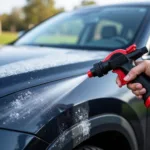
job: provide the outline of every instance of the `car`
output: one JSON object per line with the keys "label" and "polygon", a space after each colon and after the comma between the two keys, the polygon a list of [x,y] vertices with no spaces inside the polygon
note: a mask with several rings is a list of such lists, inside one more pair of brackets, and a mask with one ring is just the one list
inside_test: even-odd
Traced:
{"label": "car", "polygon": [[[150,2],[140,3],[134,3],[118,4],[103,6],[91,6],[79,9],[69,12],[65,12],[48,19],[25,33],[15,41],[7,45],[0,48],[0,150],[84,150],[149,150],[150,146],[149,142],[150,138],[150,113],[149,109],[145,107],[144,102],[135,97],[126,87],[118,88],[115,82],[117,75],[111,72],[105,77],[88,79],[86,73],[93,65],[93,64],[102,60],[111,52],[116,49],[125,49],[135,43],[139,49],[146,45],[149,51],[150,45]],[[141,59],[149,59],[149,55],[147,54]]]}

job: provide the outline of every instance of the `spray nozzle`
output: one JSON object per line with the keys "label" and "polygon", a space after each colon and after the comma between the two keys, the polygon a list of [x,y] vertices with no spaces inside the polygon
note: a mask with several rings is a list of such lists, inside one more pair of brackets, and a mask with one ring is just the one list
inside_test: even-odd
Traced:
{"label": "spray nozzle", "polygon": [[116,50],[109,54],[104,60],[97,63],[93,65],[93,67],[89,72],[88,70],[87,74],[89,78],[96,77],[101,77],[105,75],[111,70],[113,70],[120,69],[128,64],[132,63],[132,61],[137,59],[141,57],[144,54],[148,52],[147,48],[145,47],[140,49],[136,49],[135,51],[135,45],[130,46],[127,50],[121,50],[123,49]]}
{"label": "spray nozzle", "polygon": [[108,72],[110,69],[109,63],[105,62],[101,62],[101,61],[93,65],[93,67],[89,72],[88,70],[87,74],[89,78],[96,77],[96,76],[101,77],[108,73]]}
{"label": "spray nozzle", "polygon": [[[93,67],[87,74],[89,78],[96,77],[101,77],[105,75],[110,71],[113,70],[113,72],[117,74],[120,80],[121,84],[121,86],[128,84],[128,82],[124,80],[124,78],[130,71],[133,67],[135,67],[132,62],[139,58],[144,54],[148,52],[148,50],[146,47],[139,49],[135,49],[135,45],[134,45],[124,50],[120,49],[115,51],[111,53],[102,61],[93,65]],[[141,83],[146,90],[148,92],[143,95],[143,99],[146,107],[149,108],[150,106],[150,82],[149,77],[148,77],[144,74],[142,74],[138,76],[132,83]]]}
{"label": "spray nozzle", "polygon": [[93,77],[93,73],[90,71],[88,71],[87,74],[89,78],[92,78]]}

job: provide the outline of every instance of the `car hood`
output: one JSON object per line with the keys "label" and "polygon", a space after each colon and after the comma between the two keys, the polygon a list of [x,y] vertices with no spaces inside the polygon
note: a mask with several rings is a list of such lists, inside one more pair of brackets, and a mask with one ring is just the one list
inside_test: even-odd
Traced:
{"label": "car hood", "polygon": [[17,46],[5,46],[0,49],[0,67],[1,65],[0,74],[0,78],[16,75],[24,73],[29,72],[40,70],[48,68],[52,68],[69,64],[71,64],[88,61],[96,59],[100,59],[105,57],[108,52],[102,51],[96,51],[76,50],[67,49],[53,48],[49,48],[22,46],[23,47]]}
{"label": "car hood", "polygon": [[49,48],[30,46],[5,46],[0,49],[0,83],[1,81],[0,88],[0,97],[28,88],[49,82],[73,76],[78,75],[90,69],[89,66],[88,62],[92,61],[90,67],[94,64],[93,60],[99,60],[105,57],[108,53],[109,52],[103,51],[93,51],[77,50],[57,48]]}

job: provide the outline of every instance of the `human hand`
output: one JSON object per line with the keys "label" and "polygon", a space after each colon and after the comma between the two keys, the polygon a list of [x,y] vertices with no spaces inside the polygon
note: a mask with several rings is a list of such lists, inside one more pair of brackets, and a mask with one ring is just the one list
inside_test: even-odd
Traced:
{"label": "human hand", "polygon": [[[129,82],[133,80],[139,75],[142,73],[144,73],[148,76],[150,76],[150,62],[149,60],[146,60],[142,61],[138,61],[136,62],[136,66],[132,69],[131,70],[126,76],[124,79],[125,81]],[[127,87],[131,90],[132,90],[133,94],[135,94],[138,98],[142,99],[142,95],[146,93],[146,89],[141,85],[143,84],[137,83],[130,83],[126,85],[128,86]],[[116,83],[117,83],[120,88],[121,86],[121,82],[117,76]]]}

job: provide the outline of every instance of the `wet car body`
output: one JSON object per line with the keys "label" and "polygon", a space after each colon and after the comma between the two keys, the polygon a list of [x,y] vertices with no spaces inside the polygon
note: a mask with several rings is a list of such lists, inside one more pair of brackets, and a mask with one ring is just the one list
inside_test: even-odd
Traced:
{"label": "wet car body", "polygon": [[[25,149],[30,150],[39,149],[60,150],[58,149],[70,150],[97,135],[103,133],[110,131],[116,131],[123,135],[127,140],[132,150],[149,150],[150,129],[149,126],[150,122],[149,117],[150,114],[149,109],[146,109],[142,101],[138,100],[126,87],[119,89],[115,83],[115,79],[116,75],[110,73],[106,76],[102,78],[97,78],[81,80],[85,74],[92,66],[96,62],[101,60],[111,52],[104,50],[99,51],[96,49],[91,51],[86,49],[65,48],[65,46],[62,48],[56,47],[20,46],[15,45],[11,44],[0,49],[0,135],[1,139],[0,144],[2,150],[16,149],[19,150]],[[134,41],[137,45],[138,49],[146,45],[149,47],[150,23],[150,12],[149,9],[142,23],[141,28]],[[78,10],[74,13],[86,13],[86,11],[98,10],[101,7],[96,6],[94,7]],[[140,7],[141,4],[126,4],[117,6],[125,6]],[[149,8],[148,4],[145,3],[141,6]]]}

